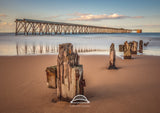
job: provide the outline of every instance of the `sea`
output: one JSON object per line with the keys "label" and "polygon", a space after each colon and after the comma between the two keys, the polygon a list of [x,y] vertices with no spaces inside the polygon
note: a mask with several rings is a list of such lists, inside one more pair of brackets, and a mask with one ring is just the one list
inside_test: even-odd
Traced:
{"label": "sea", "polygon": [[[29,36],[21,35],[16,35],[13,33],[0,33],[0,56],[11,56],[38,55],[51,55],[58,54],[58,50],[59,44],[66,43],[72,43],[73,45],[74,50],[76,51],[81,55],[109,55],[109,51],[111,43],[115,43],[116,56],[121,57],[123,57],[123,52],[119,52],[119,45],[124,44],[125,41],[135,41],[139,42],[141,39],[145,43],[149,42],[149,44],[142,49],[144,49],[142,54],[145,55],[160,56],[160,33],[144,33],[136,34],[138,33],[110,34],[71,34],[63,35],[65,34],[59,35],[27,35]],[[138,53],[139,56],[142,53]]]}

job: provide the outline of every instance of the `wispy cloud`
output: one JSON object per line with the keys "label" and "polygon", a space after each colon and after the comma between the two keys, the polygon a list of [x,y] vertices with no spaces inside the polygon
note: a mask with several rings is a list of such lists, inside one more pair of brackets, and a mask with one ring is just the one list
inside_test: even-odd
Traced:
{"label": "wispy cloud", "polygon": [[8,22],[0,22],[0,32],[7,32],[5,31],[9,32],[13,32],[15,27],[15,23],[11,22],[12,23]]}
{"label": "wispy cloud", "polygon": [[52,16],[44,17],[44,19],[55,19],[60,17],[62,15],[54,15],[56,16]]}
{"label": "wispy cloud", "polygon": [[130,16],[120,15],[115,13],[110,15],[105,14],[99,15],[87,14],[83,13],[85,14],[81,13],[80,13],[76,12],[78,13],[68,14],[70,16],[75,16],[77,17],[70,18],[67,20],[74,21],[95,21],[100,20],[113,19],[117,19],[132,18],[138,18],[136,19],[140,18],[143,18],[143,16],[133,16],[135,17]]}
{"label": "wispy cloud", "polygon": [[160,24],[146,24],[144,25],[134,25],[137,27],[160,27]]}
{"label": "wispy cloud", "polygon": [[80,16],[89,15],[89,13],[82,13],[77,12],[70,14],[66,14],[69,16]]}
{"label": "wispy cloud", "polygon": [[9,15],[4,14],[0,14],[0,17],[7,17]]}
{"label": "wispy cloud", "polygon": [[144,16],[134,16],[129,18],[135,18],[139,19],[140,18],[144,18]]}
{"label": "wispy cloud", "polygon": [[144,24],[140,25],[128,24],[130,25],[126,24],[124,25],[113,25],[115,26],[109,25],[112,27],[122,27],[122,28],[124,27],[129,28],[127,27],[132,28],[160,28],[160,24]]}
{"label": "wispy cloud", "polygon": [[1,22],[0,25],[4,26],[8,25],[6,26],[13,26],[15,24],[13,23],[5,22]]}

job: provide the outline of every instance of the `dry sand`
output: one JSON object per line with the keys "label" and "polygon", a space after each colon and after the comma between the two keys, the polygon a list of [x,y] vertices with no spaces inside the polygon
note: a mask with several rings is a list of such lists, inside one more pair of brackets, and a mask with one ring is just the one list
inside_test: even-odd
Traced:
{"label": "dry sand", "polygon": [[30,56],[0,57],[0,113],[160,113],[160,57],[150,56],[135,56],[134,55],[135,59],[129,60],[123,60],[117,57],[116,66],[120,69],[116,70],[107,70],[106,67],[108,67],[108,56],[80,56],[80,62],[84,67],[84,77],[86,81],[85,95],[91,103],[88,105],[84,105],[72,106],[66,102],[51,103],[52,98],[56,97],[56,90],[47,88],[46,81],[45,69],[47,66],[56,65],[56,56],[51,55],[49,56]]}

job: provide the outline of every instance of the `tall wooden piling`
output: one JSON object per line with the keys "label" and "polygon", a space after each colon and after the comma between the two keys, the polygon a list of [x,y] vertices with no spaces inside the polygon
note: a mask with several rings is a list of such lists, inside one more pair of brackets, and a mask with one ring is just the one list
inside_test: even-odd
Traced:
{"label": "tall wooden piling", "polygon": [[25,54],[29,53],[28,52],[28,47],[26,43],[25,44]]}
{"label": "tall wooden piling", "polygon": [[39,53],[40,52],[42,55],[43,51],[43,45],[40,45]]}
{"label": "tall wooden piling", "polygon": [[124,50],[124,45],[119,45],[119,52],[123,52]]}
{"label": "tall wooden piling", "polygon": [[131,53],[133,54],[137,54],[137,52],[138,42],[134,41],[132,43]]}
{"label": "tall wooden piling", "polygon": [[143,40],[140,40],[139,43],[139,53],[143,53]]}
{"label": "tall wooden piling", "polygon": [[16,44],[16,50],[18,56],[19,54],[19,46],[17,42]]}
{"label": "tall wooden piling", "polygon": [[114,43],[112,43],[110,47],[110,51],[109,60],[109,65],[108,69],[117,69],[116,65],[115,67],[116,55],[114,45]]}
{"label": "tall wooden piling", "polygon": [[127,41],[124,43],[124,59],[131,59],[131,46],[129,45]]}
{"label": "tall wooden piling", "polygon": [[36,52],[36,46],[37,45],[33,44],[33,54],[37,53]]}
{"label": "tall wooden piling", "polygon": [[83,66],[81,65],[79,65],[79,58],[78,54],[73,52],[73,45],[70,43],[66,43],[64,44],[60,44],[59,47],[59,52],[57,60],[57,95],[58,99],[63,100],[70,101],[68,100],[74,99],[72,98],[78,94],[84,94],[84,90],[85,82],[83,78]]}

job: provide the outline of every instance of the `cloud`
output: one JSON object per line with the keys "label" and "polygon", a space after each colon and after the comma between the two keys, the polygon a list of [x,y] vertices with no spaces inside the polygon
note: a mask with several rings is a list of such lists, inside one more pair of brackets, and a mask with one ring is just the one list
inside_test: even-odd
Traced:
{"label": "cloud", "polygon": [[136,25],[136,27],[160,27],[160,24],[146,24],[144,25]]}
{"label": "cloud", "polygon": [[160,26],[160,24],[144,24],[140,25],[130,24],[125,24],[123,25],[113,25],[115,26],[110,25],[110,27],[118,27],[121,28],[119,27],[126,28],[159,28]]}
{"label": "cloud", "polygon": [[2,22],[1,25],[7,25],[9,23],[5,22]]}
{"label": "cloud", "polygon": [[61,16],[59,15],[55,16],[45,17],[47,18],[57,18]]}
{"label": "cloud", "polygon": [[9,15],[4,14],[0,14],[0,17],[7,17]]}
{"label": "cloud", "polygon": [[80,16],[89,15],[89,13],[82,13],[77,12],[70,14],[66,14],[69,16]]}
{"label": "cloud", "polygon": [[132,17],[130,16],[120,15],[115,13],[110,15],[104,14],[100,15],[86,14],[80,13],[76,12],[78,13],[68,14],[70,16],[77,16],[73,18],[69,18],[68,20],[73,21],[95,21],[100,20],[113,19],[117,19],[132,18],[138,18],[136,19],[141,18],[143,18],[143,16],[136,16]]}
{"label": "cloud", "polygon": [[138,18],[136,19],[144,18],[144,16],[134,16],[129,18]]}
{"label": "cloud", "polygon": [[44,19],[54,19],[60,17],[62,15],[55,15],[57,16],[52,16],[44,17]]}
{"label": "cloud", "polygon": [[8,31],[12,31],[13,32],[15,28],[15,23],[13,22],[9,23],[11,22],[1,22],[0,25],[0,32]]}
{"label": "cloud", "polygon": [[2,27],[6,26],[11,27],[12,25],[12,28],[15,24],[12,22],[13,23],[5,22],[1,22],[0,25],[0,27]]}

